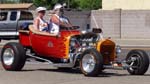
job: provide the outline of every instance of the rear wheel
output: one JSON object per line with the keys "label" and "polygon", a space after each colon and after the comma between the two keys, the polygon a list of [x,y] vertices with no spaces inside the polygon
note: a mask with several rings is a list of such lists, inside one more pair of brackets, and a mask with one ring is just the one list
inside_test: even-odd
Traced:
{"label": "rear wheel", "polygon": [[102,71],[103,65],[103,59],[100,53],[98,53],[96,49],[89,49],[85,50],[81,56],[80,67],[80,68],[82,72],[85,76],[96,76]]}
{"label": "rear wheel", "polygon": [[146,52],[142,50],[133,50],[129,52],[126,58],[127,64],[129,65],[129,69],[128,67],[127,70],[131,75],[142,75],[148,70],[149,64],[149,58]]}
{"label": "rear wheel", "polygon": [[9,43],[5,45],[4,46],[2,50],[1,57],[2,64],[5,70],[14,71],[20,71],[23,67],[25,63],[26,59],[25,51],[23,47],[23,46],[18,43]]}

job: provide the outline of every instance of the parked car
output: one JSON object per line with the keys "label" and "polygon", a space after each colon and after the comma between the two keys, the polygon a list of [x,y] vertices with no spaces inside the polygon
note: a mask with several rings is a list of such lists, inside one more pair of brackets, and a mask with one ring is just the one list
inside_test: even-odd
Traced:
{"label": "parked car", "polygon": [[19,34],[18,31],[18,30],[23,23],[33,23],[33,16],[31,12],[27,11],[13,10],[8,10],[10,11],[6,10],[1,10],[0,13],[0,40],[4,39],[5,40],[14,39],[18,39]]}
{"label": "parked car", "polygon": [[30,30],[19,30],[19,43],[14,43],[11,42],[6,44],[2,49],[1,56],[2,64],[5,70],[12,71],[20,71],[23,67],[25,63],[27,58],[34,58],[39,60],[37,61],[45,61],[60,69],[78,68],[79,67],[80,68],[82,73],[86,76],[96,76],[101,73],[104,69],[119,67],[121,67],[125,69],[132,75],[142,75],[148,70],[149,64],[149,59],[147,54],[145,51],[137,49],[133,50],[130,51],[124,61],[120,61],[116,60],[118,54],[121,53],[121,48],[115,44],[112,40],[108,38],[104,39],[102,36],[102,30],[100,29],[93,29],[93,32],[81,32],[75,28],[61,28],[60,33],[58,36],[53,36],[46,34],[43,33],[39,31],[35,31],[33,27],[31,25],[29,29]]}

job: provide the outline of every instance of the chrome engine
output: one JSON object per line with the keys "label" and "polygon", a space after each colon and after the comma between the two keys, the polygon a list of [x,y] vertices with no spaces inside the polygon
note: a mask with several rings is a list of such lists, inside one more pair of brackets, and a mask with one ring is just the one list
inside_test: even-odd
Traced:
{"label": "chrome engine", "polygon": [[98,40],[99,36],[97,34],[93,33],[85,33],[85,34],[73,36],[70,40],[70,53],[77,53],[78,51],[78,53],[83,51],[85,48],[94,47],[96,43]]}
{"label": "chrome engine", "polygon": [[79,58],[80,60],[80,56],[82,52],[86,49],[95,47],[96,43],[99,39],[99,36],[97,34],[90,32],[91,33],[87,33],[79,35],[74,35],[76,36],[71,37],[70,42],[70,47],[69,51],[70,57],[70,62],[74,63],[75,65],[75,63]]}

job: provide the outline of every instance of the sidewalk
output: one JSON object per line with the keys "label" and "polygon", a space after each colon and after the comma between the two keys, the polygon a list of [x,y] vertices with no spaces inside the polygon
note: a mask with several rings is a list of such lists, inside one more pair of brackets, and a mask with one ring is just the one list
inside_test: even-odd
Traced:
{"label": "sidewalk", "polygon": [[130,47],[135,48],[150,48],[150,39],[113,39],[113,40],[116,44],[121,46],[122,47],[129,48],[127,47],[132,48]]}

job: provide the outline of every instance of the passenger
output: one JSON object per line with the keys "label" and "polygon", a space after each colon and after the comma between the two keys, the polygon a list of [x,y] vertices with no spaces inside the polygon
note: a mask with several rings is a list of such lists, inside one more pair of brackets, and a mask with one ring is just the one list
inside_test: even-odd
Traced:
{"label": "passenger", "polygon": [[50,19],[51,27],[50,32],[51,34],[55,34],[58,35],[59,34],[60,26],[67,27],[72,27],[72,26],[69,22],[69,21],[64,22],[62,18],[61,17],[62,13],[63,15],[63,6],[60,4],[56,4],[53,9],[53,14],[52,14]]}
{"label": "passenger", "polygon": [[38,15],[34,20],[33,24],[35,29],[40,31],[44,31],[47,32],[48,30],[48,24],[43,18],[45,14],[46,10],[46,8],[44,7],[38,7],[36,10],[36,11],[38,14]]}

